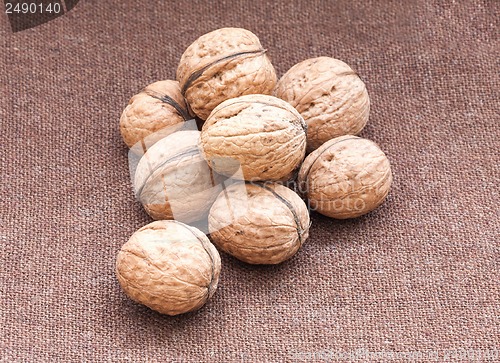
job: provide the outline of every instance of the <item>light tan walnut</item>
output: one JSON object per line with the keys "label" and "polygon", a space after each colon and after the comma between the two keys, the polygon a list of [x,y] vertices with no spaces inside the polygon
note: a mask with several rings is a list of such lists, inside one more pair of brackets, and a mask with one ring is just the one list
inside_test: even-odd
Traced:
{"label": "light tan walnut", "polygon": [[328,57],[319,57],[302,61],[294,66],[279,80],[275,92],[276,96],[288,102],[299,111],[308,125],[307,144],[308,153],[314,150],[325,142],[333,138],[344,135],[357,135],[365,126],[369,117],[370,101],[365,85],[358,75],[345,63],[339,60]]}
{"label": "light tan walnut", "polygon": [[180,83],[182,91],[192,111],[204,121],[217,105],[228,99],[250,94],[271,94],[276,84],[277,78],[274,68],[256,35],[247,30],[239,28],[222,28],[203,35],[188,47],[182,56],[177,71],[177,79]]}
{"label": "light tan walnut", "polygon": [[179,131],[164,138],[151,147],[141,159],[136,169],[134,186],[138,199],[142,202],[147,213],[154,219],[174,219],[185,223],[189,223],[206,218],[210,207],[221,190],[220,184],[222,177],[213,172],[201,155],[198,148],[198,143],[200,132],[195,130]]}
{"label": "light tan walnut", "polygon": [[[210,166],[218,173],[236,178],[248,180],[283,180],[289,178],[294,171],[299,167],[305,155],[306,143],[306,124],[298,112],[286,102],[275,97],[266,95],[247,95],[225,101],[214,109],[203,126],[200,141],[200,147]],[[237,168],[241,167],[242,175],[234,175]]]}
{"label": "light tan walnut", "polygon": [[372,141],[354,136],[346,135],[326,142],[306,158],[300,170],[298,179],[301,191],[306,195],[312,208],[322,214],[333,218],[342,219],[358,217],[373,210],[383,203],[390,189],[392,178],[390,163],[383,151]]}
{"label": "light tan walnut", "polygon": [[254,183],[246,182],[244,186],[234,184],[223,190],[214,203],[209,214],[209,227],[210,235],[215,245],[226,252],[245,262],[253,264],[275,264],[283,262],[293,256],[299,249],[307,238],[310,225],[309,212],[303,200],[293,191],[279,184],[273,183]]}
{"label": "light tan walnut", "polygon": [[117,256],[116,265],[116,273],[119,283],[126,294],[133,300],[163,314],[176,315],[192,311],[201,308],[215,292],[217,287],[221,268],[220,257],[215,247],[203,233],[195,228],[176,221],[156,221],[143,227],[133,234],[129,241],[123,245]]}
{"label": "light tan walnut", "polygon": [[178,129],[172,126],[182,126],[184,121],[190,119],[185,101],[181,93],[179,85],[177,81],[167,80],[153,83],[131,98],[120,119],[120,130],[124,141],[129,148],[137,148],[139,152],[144,152],[157,141]]}

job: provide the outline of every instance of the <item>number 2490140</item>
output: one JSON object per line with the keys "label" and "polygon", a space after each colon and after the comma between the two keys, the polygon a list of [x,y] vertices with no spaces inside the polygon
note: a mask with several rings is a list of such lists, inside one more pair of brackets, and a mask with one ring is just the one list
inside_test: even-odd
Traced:
{"label": "number 2490140", "polygon": [[62,10],[60,3],[54,2],[56,3],[50,3],[45,5],[41,3],[40,4],[32,3],[16,3],[18,4],[7,3],[5,4],[6,10],[6,14],[26,14],[31,13],[29,14],[42,13],[52,13],[59,14]]}

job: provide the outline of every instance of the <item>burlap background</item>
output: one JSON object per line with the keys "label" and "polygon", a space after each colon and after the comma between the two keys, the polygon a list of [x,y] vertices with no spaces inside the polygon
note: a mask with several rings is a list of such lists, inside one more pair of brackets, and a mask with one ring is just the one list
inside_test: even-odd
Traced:
{"label": "burlap background", "polygon": [[[442,362],[451,348],[485,354],[499,348],[500,313],[499,234],[499,26],[499,1],[285,1],[212,1],[203,6],[194,1],[81,1],[72,12],[40,27],[12,34],[5,15],[0,15],[0,138],[1,158],[0,251],[1,280],[0,357],[4,362],[137,361],[159,362],[236,361],[260,362],[328,360],[352,352],[417,352],[440,355]],[[174,318],[162,316],[127,300],[119,288],[113,272],[116,253],[132,232],[150,220],[132,195],[127,166],[127,150],[120,138],[118,122],[122,110],[135,91],[156,80],[173,78],[182,51],[199,35],[222,26],[245,27],[257,33],[281,75],[298,60],[326,54],[347,61],[365,79],[372,101],[371,121],[361,135],[377,141],[387,153],[393,165],[394,187],[385,206],[365,217],[349,221],[335,221],[314,214],[311,237],[297,257],[277,267],[251,267],[224,255],[220,287],[214,299],[199,312]],[[360,361],[389,361],[389,357],[365,357]],[[457,356],[450,360],[467,361]],[[400,355],[397,361],[409,361]]]}

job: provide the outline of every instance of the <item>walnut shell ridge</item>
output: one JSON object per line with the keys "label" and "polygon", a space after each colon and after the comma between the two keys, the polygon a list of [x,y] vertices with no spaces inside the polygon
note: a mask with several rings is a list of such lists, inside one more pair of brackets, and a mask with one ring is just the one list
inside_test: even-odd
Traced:
{"label": "walnut shell ridge", "polygon": [[143,205],[147,213],[154,219],[174,219],[186,223],[206,219],[210,207],[221,190],[222,177],[213,172],[201,155],[198,146],[200,132],[195,130],[179,131],[160,140],[149,149],[140,160],[135,172],[134,185],[136,195]]}
{"label": "walnut shell ridge", "polygon": [[247,30],[239,28],[222,28],[203,35],[191,44],[182,55],[177,71],[176,77],[180,84],[181,90],[187,101],[191,110],[200,118],[204,120],[217,105],[226,100],[248,94],[271,94],[277,82],[276,72],[256,35]]}
{"label": "walnut shell ridge", "polygon": [[134,233],[128,242],[124,244],[117,256],[116,265],[116,276],[124,292],[133,300],[163,314],[176,315],[196,310],[203,306],[213,295],[216,291],[221,269],[221,261],[218,251],[204,234],[195,228],[176,221],[156,221],[143,227]]}
{"label": "walnut shell ridge", "polygon": [[276,96],[288,102],[298,110],[308,125],[307,144],[308,153],[314,150],[327,141],[341,135],[357,135],[364,127],[368,121],[370,106],[370,100],[364,83],[360,78],[345,62],[329,57],[319,57],[305,60],[295,65],[284,74],[277,84],[275,91]]}
{"label": "walnut shell ridge", "polygon": [[[200,141],[200,147],[206,160],[213,169],[220,174],[246,180],[271,180],[275,181],[288,179],[299,166],[305,156],[306,146],[306,125],[300,114],[286,102],[275,97],[266,95],[247,95],[225,101],[215,108],[203,125]],[[241,173],[234,172],[241,167]]]}
{"label": "walnut shell ridge", "polygon": [[184,121],[190,119],[187,109],[186,103],[181,93],[180,87],[178,81],[168,80],[153,83],[144,88],[141,92],[133,96],[121,116],[120,123],[120,131],[124,141],[129,148],[137,148],[139,153],[144,152],[157,141],[178,129],[172,126],[178,125],[180,128]]}
{"label": "walnut shell ridge", "polygon": [[298,178],[300,189],[308,199],[311,208],[322,214],[333,218],[342,219],[358,217],[373,210],[383,203],[390,189],[392,181],[391,167],[388,159],[382,150],[372,141],[355,136],[345,135],[328,141],[307,156],[300,170]]}
{"label": "walnut shell ridge", "polygon": [[280,263],[290,258],[297,252],[308,237],[310,222],[308,209],[303,200],[293,191],[279,184],[273,183],[254,183],[246,182],[245,187],[241,188],[238,184],[234,184],[223,190],[214,203],[209,214],[209,227],[210,235],[214,244],[224,251],[245,262],[252,264],[275,264]]}

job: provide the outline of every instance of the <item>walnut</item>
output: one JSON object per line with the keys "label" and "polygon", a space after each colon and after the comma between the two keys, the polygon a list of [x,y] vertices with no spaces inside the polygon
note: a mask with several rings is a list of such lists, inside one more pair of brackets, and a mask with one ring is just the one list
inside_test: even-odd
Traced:
{"label": "walnut", "polygon": [[198,143],[200,132],[195,130],[176,132],[159,141],[146,152],[137,165],[134,185],[137,197],[142,202],[147,213],[154,219],[173,219],[187,223],[206,218],[209,208],[221,190],[220,184],[222,177],[213,172],[201,155],[198,148]]}
{"label": "walnut", "polygon": [[392,175],[389,161],[386,156],[375,143],[369,140],[350,135],[346,135],[326,142],[306,158],[300,170],[298,179],[301,191],[306,195],[313,209],[324,215],[339,219],[353,218],[368,213],[382,204],[388,193],[392,182]]}
{"label": "walnut", "polygon": [[223,190],[214,203],[209,214],[209,232],[214,244],[224,251],[245,262],[253,264],[276,264],[287,260],[297,252],[307,238],[310,225],[309,212],[303,200],[293,191],[277,183],[255,183],[246,182],[243,188],[238,184],[234,184]]}
{"label": "walnut", "polygon": [[120,121],[120,130],[124,141],[130,149],[137,145],[138,152],[145,151],[156,142],[177,129],[171,126],[177,125],[180,127],[184,121],[190,119],[185,101],[181,94],[179,85],[177,81],[167,80],[153,83],[143,89],[142,91],[131,98],[128,105],[123,112]]}
{"label": "walnut", "polygon": [[[210,166],[217,172],[224,175],[247,180],[282,180],[288,178],[300,164],[305,156],[306,140],[306,124],[298,112],[286,102],[272,96],[264,95],[247,95],[225,101],[215,108],[203,125],[200,141],[200,147]],[[242,175],[235,175],[235,170],[241,166]]]}
{"label": "walnut", "polygon": [[163,314],[176,315],[199,309],[216,291],[221,268],[221,261],[217,250],[203,233],[195,228],[176,221],[156,221],[141,228],[133,234],[129,241],[123,245],[117,256],[116,267],[116,274],[119,282],[125,293],[133,300]]}
{"label": "walnut", "polygon": [[323,143],[333,138],[344,135],[357,135],[364,127],[369,117],[370,101],[365,85],[356,73],[345,63],[339,60],[327,57],[320,57],[306,60],[295,65],[279,80],[275,92],[276,96],[288,102],[300,112],[308,125],[307,144],[308,153],[315,150]]}
{"label": "walnut", "polygon": [[256,35],[247,30],[238,28],[223,28],[211,32],[200,37],[188,47],[182,56],[177,71],[177,79],[180,83],[183,94],[187,100],[192,111],[204,121],[217,105],[228,99],[249,94],[271,94],[276,84],[277,78],[275,71],[260,42]]}

